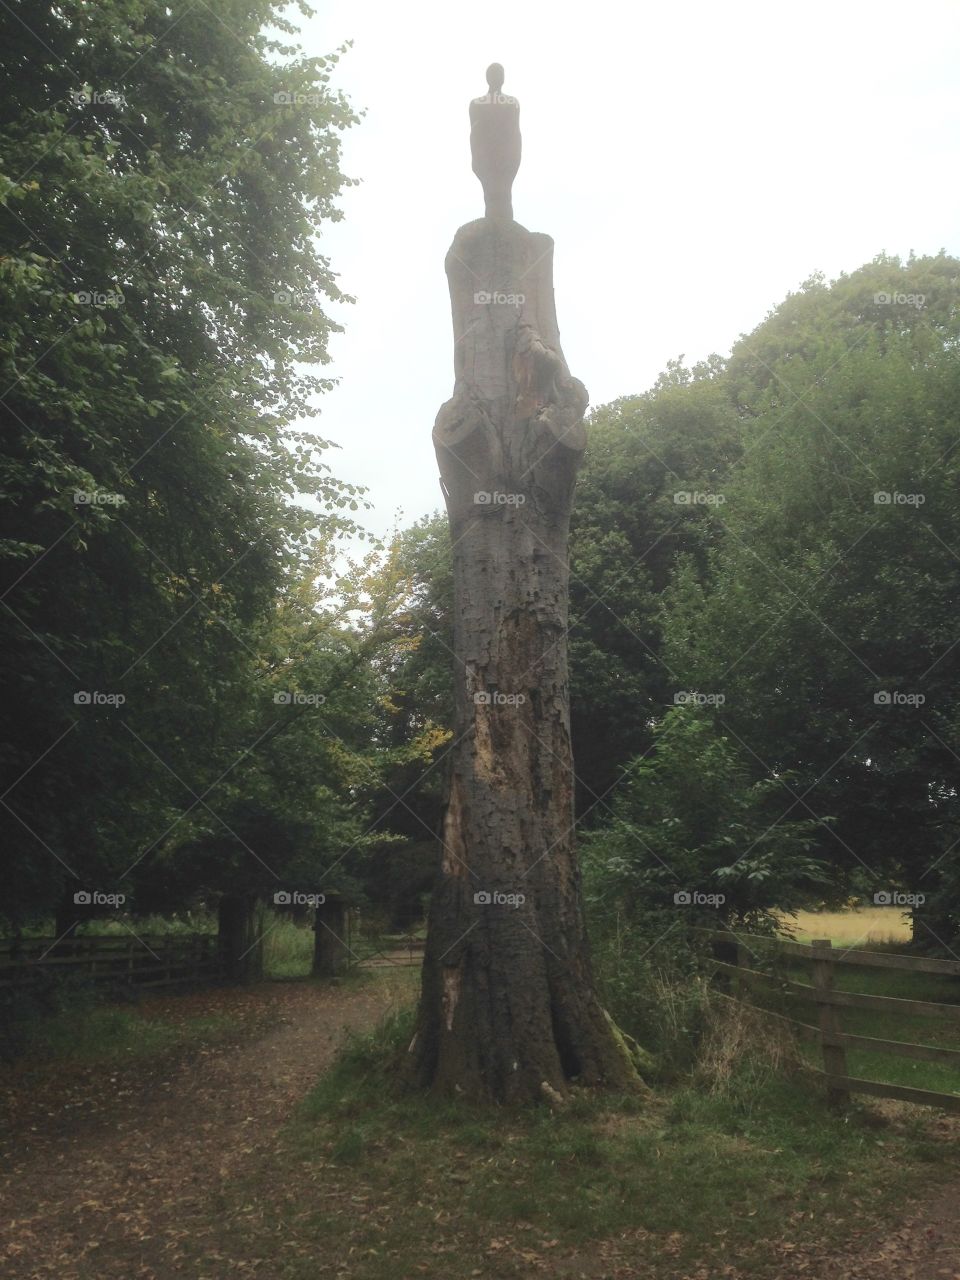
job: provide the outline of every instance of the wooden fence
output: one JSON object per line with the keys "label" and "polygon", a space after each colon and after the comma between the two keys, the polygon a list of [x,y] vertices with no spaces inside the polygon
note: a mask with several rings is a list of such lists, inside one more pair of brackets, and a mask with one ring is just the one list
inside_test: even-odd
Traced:
{"label": "wooden fence", "polygon": [[15,941],[0,941],[0,989],[32,983],[44,975],[80,976],[85,980],[148,987],[174,985],[180,983],[210,981],[222,974],[217,936],[203,934],[163,935],[85,936],[58,940],[53,938],[34,938]]}
{"label": "wooden fence", "polygon": [[[863,1036],[843,1030],[841,1012],[845,1008],[874,1010],[892,1018],[914,1015],[950,1020],[960,1025],[960,1004],[857,993],[837,989],[834,979],[837,965],[887,969],[960,978],[960,962],[852,949],[834,950],[830,939],[805,944],[727,931],[706,930],[712,941],[736,948],[736,963],[714,957],[711,967],[730,976],[739,999],[751,988],[780,993],[789,1000],[811,1002],[817,1006],[818,1025],[756,1006],[761,1013],[786,1023],[801,1037],[819,1046],[823,1069],[809,1068],[824,1080],[829,1101],[836,1106],[846,1106],[852,1093],[868,1094],[934,1106],[960,1113],[960,1093],[950,1094],[850,1076],[845,1055],[848,1048],[952,1065],[957,1069],[960,1089],[960,1049]],[[765,958],[807,961],[812,967],[812,983],[801,982],[753,967]]]}
{"label": "wooden fence", "polygon": [[420,966],[423,962],[425,939],[410,934],[389,936],[383,939],[379,945],[374,944],[371,953],[363,956],[356,952],[352,953],[351,963],[363,968],[405,967]]}

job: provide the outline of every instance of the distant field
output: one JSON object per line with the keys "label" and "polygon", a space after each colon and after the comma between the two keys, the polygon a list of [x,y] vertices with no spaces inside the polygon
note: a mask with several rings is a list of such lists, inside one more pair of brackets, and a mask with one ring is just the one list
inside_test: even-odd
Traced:
{"label": "distant field", "polygon": [[885,943],[910,942],[912,933],[909,915],[897,907],[871,907],[829,912],[802,911],[782,918],[796,931],[796,941],[807,942],[815,938],[831,938],[834,942],[848,946]]}

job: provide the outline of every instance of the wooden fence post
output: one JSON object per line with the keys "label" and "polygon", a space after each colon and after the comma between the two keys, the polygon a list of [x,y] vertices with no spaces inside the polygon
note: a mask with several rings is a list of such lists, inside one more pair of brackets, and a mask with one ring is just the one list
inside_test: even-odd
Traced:
{"label": "wooden fence post", "polygon": [[330,893],[316,906],[314,926],[314,953],[312,967],[312,976],[333,976],[339,973],[347,963],[349,948],[345,938],[349,915],[348,907],[338,893]]}
{"label": "wooden fence post", "polygon": [[742,970],[749,967],[747,951],[743,944],[738,940],[736,946],[736,964],[738,969],[738,973],[736,981],[736,993],[737,997],[740,1001],[744,1001],[748,993],[748,985],[747,981],[743,975]]}
{"label": "wooden fence post", "polygon": [[[836,1036],[840,1029],[837,1007],[828,1001],[833,989],[834,968],[832,957],[832,939],[812,940],[813,956],[813,975],[818,1007],[821,1046],[824,1069],[829,1077],[846,1077],[848,1073],[845,1049]],[[828,1081],[827,1097],[830,1107],[841,1109],[849,1105],[851,1095],[847,1089],[834,1087]]]}

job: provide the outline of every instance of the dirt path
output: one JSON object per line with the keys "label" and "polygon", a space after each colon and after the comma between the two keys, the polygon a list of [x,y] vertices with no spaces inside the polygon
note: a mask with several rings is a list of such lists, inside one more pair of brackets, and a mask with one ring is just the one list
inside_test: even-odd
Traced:
{"label": "dirt path", "polygon": [[397,986],[386,979],[364,987],[323,986],[306,983],[272,984],[250,991],[223,994],[241,1005],[237,1014],[256,1025],[255,1037],[214,1044],[145,1068],[142,1061],[107,1070],[87,1069],[67,1082],[47,1069],[28,1094],[16,1096],[0,1176],[0,1276],[18,1280],[164,1280],[193,1274],[180,1249],[189,1240],[193,1254],[215,1227],[221,1187],[279,1152],[281,1129],[349,1031],[371,1027],[397,998]]}

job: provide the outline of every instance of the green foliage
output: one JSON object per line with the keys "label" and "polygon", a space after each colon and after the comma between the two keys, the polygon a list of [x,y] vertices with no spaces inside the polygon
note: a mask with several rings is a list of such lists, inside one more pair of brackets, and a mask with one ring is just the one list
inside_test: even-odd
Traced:
{"label": "green foliage", "polygon": [[402,930],[414,926],[423,916],[423,897],[432,888],[444,796],[445,760],[452,739],[454,660],[452,634],[452,571],[447,520],[432,516],[394,535],[387,546],[373,551],[340,586],[345,602],[376,641],[369,649],[370,713],[367,723],[376,754],[377,772],[369,776],[369,808],[374,818],[358,864],[366,898],[383,917],[383,926]]}
{"label": "green foliage", "polygon": [[709,944],[696,928],[745,927],[752,932],[773,932],[778,909],[805,901],[826,879],[824,867],[809,856],[818,824],[812,819],[783,819],[790,800],[781,778],[755,778],[740,747],[719,730],[712,712],[693,706],[675,706],[655,728],[652,750],[629,764],[606,823],[587,834],[581,847],[585,898],[598,975],[606,1005],[617,1022],[655,1054],[661,1079],[671,1079],[691,1066],[703,1028],[706,992],[699,974]]}
{"label": "green foliage", "polygon": [[818,854],[831,860],[840,889],[857,872],[872,892],[894,885],[925,894],[938,919],[931,932],[947,945],[958,932],[955,843],[958,834],[955,739],[958,723],[955,608],[960,582],[960,508],[957,504],[960,425],[960,262],[944,255],[906,261],[884,257],[829,285],[815,277],[734,348],[727,377],[742,411],[745,455],[727,485],[723,541],[713,554],[706,580],[697,566],[681,572],[666,593],[665,657],[691,687],[724,694],[721,723],[753,758],[757,773],[790,778],[792,816],[836,816],[820,829]]}
{"label": "green foliage", "polygon": [[[79,886],[124,890],[165,907],[191,879],[170,864],[176,849],[233,829],[235,867],[255,827],[266,840],[276,833],[299,781],[290,760],[317,766],[308,800],[324,803],[326,840],[339,846],[351,821],[335,798],[346,772],[332,747],[305,754],[274,745],[270,760],[238,775],[237,768],[272,730],[265,704],[293,624],[275,609],[278,594],[317,569],[311,531],[319,525],[323,545],[353,526],[360,494],[333,477],[323,458],[328,442],[298,424],[313,417],[333,323],[325,308],[344,297],[314,235],[319,224],[338,217],[340,135],[356,118],[330,81],[338,56],[306,59],[284,41],[292,30],[273,0],[187,8],[175,18],[161,0],[69,1],[32,11],[28,28],[10,11],[0,18],[7,74],[0,82],[0,366],[4,446],[0,457],[3,680],[12,732],[0,748],[3,786],[12,788],[1,812],[8,916],[17,925]],[[333,732],[348,722],[362,729],[361,692],[334,681],[328,713]],[[330,635],[309,676],[343,672],[343,655]],[[288,866],[319,836],[314,829],[297,841],[287,829]],[[305,605],[296,624],[301,646],[313,637]],[[110,695],[114,703],[75,702],[80,692]],[[235,796],[242,775],[247,809]]]}
{"label": "green foliage", "polygon": [[[740,747],[719,731],[710,713],[693,706],[673,707],[655,729],[653,751],[629,764],[615,801],[611,823],[586,837],[584,857],[590,900],[621,912],[626,920],[675,916],[678,905],[699,923],[732,920],[755,928],[772,923],[772,910],[798,905],[810,897],[811,886],[824,879],[822,868],[807,856],[817,829],[816,819],[779,820],[789,793],[782,778],[754,778]],[[723,899],[698,908],[696,901],[675,903],[675,895],[699,893]]]}
{"label": "green foliage", "polygon": [[604,800],[629,758],[650,746],[651,723],[681,686],[662,655],[661,595],[671,582],[680,555],[701,566],[722,532],[711,499],[722,493],[723,480],[739,451],[738,420],[724,383],[722,362],[715,358],[689,369],[674,361],[648,393],[619,400],[595,410],[588,421],[588,449],[578,484],[571,530],[570,631],[571,715],[579,807],[595,823],[607,816]]}

